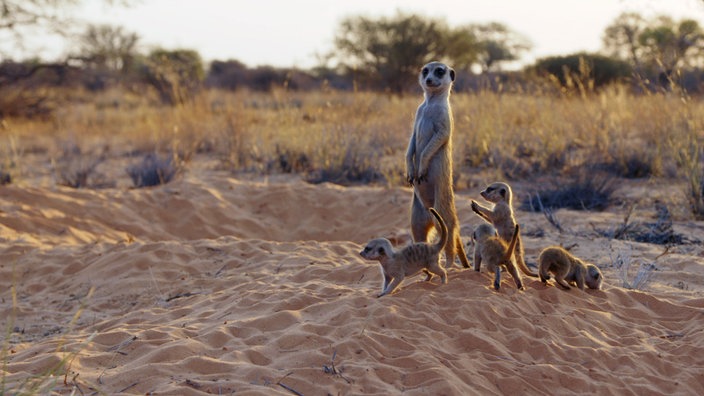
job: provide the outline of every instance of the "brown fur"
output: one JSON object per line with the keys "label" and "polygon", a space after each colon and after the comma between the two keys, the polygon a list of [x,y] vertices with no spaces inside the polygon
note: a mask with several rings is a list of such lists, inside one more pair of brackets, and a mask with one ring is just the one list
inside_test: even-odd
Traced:
{"label": "brown fur", "polygon": [[446,267],[452,266],[456,254],[465,268],[470,267],[460,236],[458,219],[455,206],[452,182],[452,142],[453,120],[449,98],[455,74],[453,69],[439,62],[431,62],[424,66],[419,75],[419,82],[424,91],[424,100],[417,109],[413,129],[406,156],[407,178],[410,184],[414,186],[414,192],[411,210],[411,229],[414,242],[427,242],[429,232],[434,225],[427,208],[435,207],[448,226],[449,239],[445,247]]}
{"label": "brown fur", "polygon": [[556,282],[566,290],[570,289],[569,283],[575,283],[581,290],[585,290],[585,285],[592,289],[600,289],[603,281],[603,276],[598,267],[592,264],[584,262],[570,253],[562,247],[556,246],[545,248],[541,253],[538,259],[540,280],[545,284],[550,277],[550,273],[552,273]]}
{"label": "brown fur", "polygon": [[[512,191],[508,184],[500,182],[495,182],[490,185],[484,190],[480,194],[484,199],[494,204],[493,209],[485,208],[472,199],[471,206],[473,211],[496,228],[500,237],[507,242],[512,239],[516,222],[512,205]],[[526,264],[524,257],[525,255],[521,237],[518,236],[517,244],[513,258],[522,272],[528,276],[534,277],[538,277],[538,274],[531,271]]]}
{"label": "brown fur", "polygon": [[447,284],[447,274],[445,270],[439,263],[439,256],[448,240],[448,229],[442,218],[434,208],[428,209],[438,221],[441,230],[439,242],[431,245],[426,243],[415,243],[398,250],[394,250],[389,239],[381,238],[370,240],[360,254],[364,258],[368,260],[379,260],[383,279],[382,290],[378,297],[391,293],[398,288],[405,277],[414,275],[422,270],[427,274],[426,281],[432,280],[433,274],[440,275],[443,284]]}
{"label": "brown fur", "polygon": [[491,224],[483,223],[476,228],[473,234],[473,239],[475,243],[474,252],[474,269],[479,272],[482,261],[486,264],[489,271],[493,272],[495,276],[494,285],[495,290],[500,290],[501,274],[501,269],[505,267],[514,279],[516,286],[519,290],[525,290],[522,280],[513,260],[511,258],[514,252],[519,232],[519,226],[515,225],[515,231],[509,244],[499,237],[496,230]]}

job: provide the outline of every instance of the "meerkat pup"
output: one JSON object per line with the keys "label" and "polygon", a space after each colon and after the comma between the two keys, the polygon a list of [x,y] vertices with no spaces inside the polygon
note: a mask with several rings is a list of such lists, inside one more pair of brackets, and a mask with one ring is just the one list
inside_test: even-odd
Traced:
{"label": "meerkat pup", "polygon": [[378,297],[391,293],[398,288],[405,277],[414,275],[422,270],[427,276],[425,280],[430,281],[434,275],[440,275],[443,284],[447,284],[447,274],[445,270],[439,263],[440,254],[448,240],[448,229],[442,218],[434,208],[428,209],[439,223],[441,231],[439,240],[435,244],[419,243],[414,243],[399,250],[394,250],[389,239],[381,238],[370,240],[360,254],[364,258],[368,260],[379,260],[383,279],[382,290]]}
{"label": "meerkat pup", "polygon": [[427,242],[429,233],[434,224],[427,208],[434,207],[447,224],[449,238],[444,249],[446,260],[446,267],[452,266],[457,255],[465,269],[470,267],[460,236],[459,223],[455,205],[453,188],[452,145],[453,117],[449,99],[455,75],[454,70],[441,62],[430,62],[422,67],[419,76],[419,82],[424,92],[424,100],[417,109],[412,132],[406,155],[407,180],[415,188],[411,208],[411,229],[414,242]]}
{"label": "meerkat pup", "polygon": [[592,289],[600,289],[603,281],[603,276],[600,270],[594,264],[586,263],[573,255],[563,248],[558,246],[553,246],[544,249],[540,254],[538,260],[540,280],[545,284],[550,277],[550,273],[552,273],[556,282],[566,290],[570,289],[569,283],[575,283],[581,290],[585,290],[585,285]]}
{"label": "meerkat pup", "polygon": [[[501,182],[494,182],[479,193],[486,200],[494,204],[492,209],[487,208],[472,200],[471,205],[472,210],[482,218],[493,225],[502,239],[507,242],[512,239],[516,222],[512,205],[512,190],[508,184]],[[520,235],[518,237],[514,254],[514,259],[521,271],[528,276],[534,277],[538,277],[538,274],[531,271],[525,263],[524,255],[524,249]]]}
{"label": "meerkat pup", "polygon": [[501,275],[501,269],[506,268],[513,278],[519,290],[525,290],[519,273],[512,258],[518,238],[519,230],[519,225],[516,225],[512,238],[509,244],[499,237],[497,231],[491,224],[483,223],[476,228],[472,237],[475,243],[474,250],[474,270],[479,271],[482,262],[486,263],[488,270],[494,273],[495,277],[493,285],[496,291],[500,289]]}

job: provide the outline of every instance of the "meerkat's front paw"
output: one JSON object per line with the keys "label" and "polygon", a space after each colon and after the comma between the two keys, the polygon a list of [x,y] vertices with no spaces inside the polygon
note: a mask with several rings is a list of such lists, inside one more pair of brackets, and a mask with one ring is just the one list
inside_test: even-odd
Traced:
{"label": "meerkat's front paw", "polygon": [[479,206],[477,202],[475,200],[471,200],[471,208],[473,211],[478,213],[479,211],[478,206]]}
{"label": "meerkat's front paw", "polygon": [[410,186],[412,186],[418,183],[419,183],[419,179],[417,175],[415,173],[407,175],[407,182],[408,182]]}

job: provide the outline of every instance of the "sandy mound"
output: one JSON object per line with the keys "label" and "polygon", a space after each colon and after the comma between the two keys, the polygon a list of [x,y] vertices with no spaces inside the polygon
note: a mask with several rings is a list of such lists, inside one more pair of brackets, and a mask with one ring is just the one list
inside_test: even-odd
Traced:
{"label": "sandy mound", "polygon": [[[399,292],[380,299],[375,298],[381,282],[378,266],[359,258],[360,246],[371,237],[385,236],[406,244],[410,190],[367,187],[344,188],[331,185],[244,182],[219,174],[190,176],[163,187],[134,190],[115,189],[97,190],[7,186],[0,189],[0,308],[5,349],[4,390],[86,394],[335,394],[569,394],[704,394],[704,255],[700,245],[686,245],[658,258],[662,246],[612,241],[591,235],[577,222],[565,225],[579,231],[566,236],[553,232],[541,216],[519,212],[520,220],[527,223],[525,243],[529,261],[534,261],[540,249],[551,244],[578,243],[573,252],[602,266],[607,282],[604,291],[564,291],[525,277],[527,291],[517,292],[509,277],[499,292],[493,292],[488,274],[451,268],[447,285],[419,282],[423,277],[407,279]],[[632,257],[657,262],[658,270],[647,292],[623,289],[612,256],[627,247]],[[465,240],[478,220],[469,209],[470,193],[462,192],[457,199]],[[593,222],[610,223],[607,213],[591,215]],[[566,212],[561,214],[566,222],[586,215]],[[701,223],[687,225],[703,239]]]}

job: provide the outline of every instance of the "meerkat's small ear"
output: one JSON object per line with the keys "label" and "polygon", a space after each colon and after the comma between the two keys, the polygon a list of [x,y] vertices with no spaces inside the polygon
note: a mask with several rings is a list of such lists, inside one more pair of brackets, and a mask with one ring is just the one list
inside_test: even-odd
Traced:
{"label": "meerkat's small ear", "polygon": [[507,196],[506,195],[506,190],[505,188],[501,188],[500,191],[500,195],[503,197]]}
{"label": "meerkat's small ear", "polygon": [[450,68],[449,71],[450,73],[451,81],[454,81],[455,79],[455,73],[454,69]]}
{"label": "meerkat's small ear", "polygon": [[380,247],[378,250],[378,252],[380,255],[384,255],[385,257],[386,253],[384,247]]}

